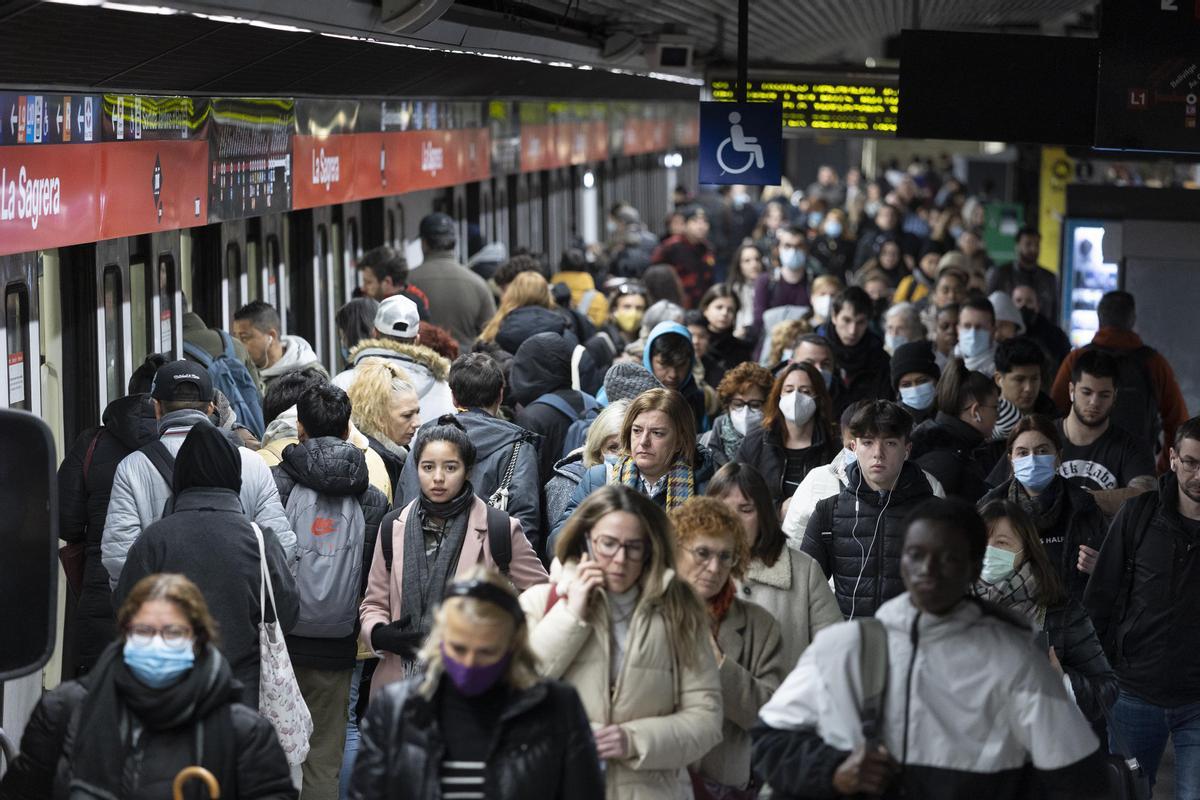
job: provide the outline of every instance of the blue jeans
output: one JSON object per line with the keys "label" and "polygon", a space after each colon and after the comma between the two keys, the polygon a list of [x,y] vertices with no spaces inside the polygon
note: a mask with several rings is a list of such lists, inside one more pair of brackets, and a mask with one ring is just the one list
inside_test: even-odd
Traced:
{"label": "blue jeans", "polygon": [[349,700],[349,721],[347,725],[345,745],[342,765],[339,777],[339,796],[341,800],[348,800],[350,780],[357,753],[359,738],[359,732],[355,710],[358,702],[359,692],[359,685],[362,678],[364,661],[359,660],[356,665],[351,682]]}
{"label": "blue jeans", "polygon": [[1153,705],[1121,691],[1111,711],[1109,738],[1110,752],[1124,754],[1123,749],[1117,742],[1119,738],[1132,752],[1148,775],[1152,788],[1155,783],[1158,769],[1169,735],[1174,746],[1176,765],[1176,800],[1200,800],[1200,702],[1171,708]]}

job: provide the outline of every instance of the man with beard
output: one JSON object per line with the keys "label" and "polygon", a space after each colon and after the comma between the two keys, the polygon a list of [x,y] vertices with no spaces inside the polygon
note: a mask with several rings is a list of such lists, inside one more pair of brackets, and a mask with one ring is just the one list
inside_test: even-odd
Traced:
{"label": "man with beard", "polygon": [[1112,750],[1136,758],[1153,783],[1169,735],[1175,746],[1177,797],[1200,797],[1200,751],[1186,745],[1200,734],[1200,632],[1194,621],[1200,601],[1200,519],[1200,420],[1199,416],[1181,424],[1169,450],[1170,470],[1158,482],[1157,489],[1129,500],[1121,508],[1102,547],[1083,600],[1117,675],[1120,692],[1109,719],[1110,743],[1123,742],[1129,747]]}
{"label": "man with beard", "polygon": [[1111,355],[1097,350],[1084,351],[1074,364],[1070,389],[1071,408],[1069,414],[1057,424],[1064,443],[1059,471],[1068,481],[1092,491],[1102,510],[1111,518],[1128,498],[1155,487],[1154,459],[1148,443],[1140,441],[1111,421],[1111,412],[1116,399],[1118,366]]}
{"label": "man with beard", "polygon": [[840,374],[834,376],[834,383],[841,383],[840,392],[831,392],[836,399],[835,414],[839,415],[846,407],[859,400],[889,399],[894,396],[890,380],[890,359],[883,347],[883,340],[869,329],[869,321],[873,311],[873,301],[861,287],[850,287],[835,297],[832,307],[832,319],[819,327],[816,333],[829,340]]}

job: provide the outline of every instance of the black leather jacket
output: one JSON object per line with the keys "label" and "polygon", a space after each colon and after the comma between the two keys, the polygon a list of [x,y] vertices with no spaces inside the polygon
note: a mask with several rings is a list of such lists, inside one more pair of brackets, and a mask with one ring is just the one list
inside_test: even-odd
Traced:
{"label": "black leather jacket", "polygon": [[[602,800],[605,791],[590,725],[576,691],[564,683],[545,680],[524,691],[513,691],[501,717],[487,760],[486,783],[490,800]],[[386,686],[374,698],[360,728],[360,741],[349,793],[350,800],[370,800],[387,797],[440,798],[439,769],[445,747],[438,721],[437,706],[417,690],[419,678]]]}

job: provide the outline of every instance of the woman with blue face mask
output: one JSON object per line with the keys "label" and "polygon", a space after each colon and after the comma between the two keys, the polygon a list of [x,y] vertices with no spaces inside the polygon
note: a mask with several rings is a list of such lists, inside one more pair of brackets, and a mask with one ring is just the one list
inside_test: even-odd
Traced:
{"label": "woman with blue face mask", "polygon": [[216,627],[198,587],[180,574],[153,574],[142,579],[132,588],[116,616],[120,635],[83,679],[62,684],[41,699],[26,729],[19,754],[0,784],[0,796],[17,800],[118,797],[124,800],[158,800],[170,796],[174,776],[185,767],[199,765],[215,775],[225,798],[276,800],[297,797],[283,751],[269,722],[239,702],[243,689],[214,643]]}
{"label": "woman with blue face mask", "polygon": [[1041,639],[1053,667],[1063,677],[1066,688],[1084,714],[1092,721],[1098,721],[1116,700],[1118,689],[1117,681],[1089,618],[1081,603],[1067,594],[1045,549],[1033,518],[1014,503],[1006,500],[993,500],[982,506],[981,515],[988,527],[988,540],[981,575],[974,588],[976,596],[1015,613],[1046,635]]}
{"label": "woman with blue face mask", "polygon": [[524,613],[509,582],[497,572],[478,567],[446,587],[431,630],[419,653],[422,673],[405,682],[390,685],[374,697],[362,726],[362,740],[350,784],[349,798],[356,800],[392,797],[484,797],[500,800],[531,798],[600,800],[604,795],[604,782],[589,722],[577,693],[564,684],[540,679]]}
{"label": "woman with blue face mask", "polygon": [[894,351],[890,362],[891,376],[900,404],[914,419],[914,424],[919,424],[933,417],[936,411],[937,382],[942,374],[935,360],[931,341],[921,340],[900,344]]}
{"label": "woman with blue face mask", "polygon": [[1013,477],[984,496],[979,505],[995,500],[1007,500],[1019,506],[1032,517],[1042,544],[1068,594],[1077,600],[1081,598],[1097,553],[1107,531],[1106,519],[1089,492],[1068,482],[1057,472],[1061,462],[1062,441],[1054,423],[1047,417],[1035,414],[1021,419],[1009,435],[1006,449]]}

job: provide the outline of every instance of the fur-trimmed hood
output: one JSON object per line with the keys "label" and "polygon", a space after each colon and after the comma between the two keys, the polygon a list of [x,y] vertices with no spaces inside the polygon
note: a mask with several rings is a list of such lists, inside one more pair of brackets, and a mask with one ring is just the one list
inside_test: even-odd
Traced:
{"label": "fur-trimmed hood", "polygon": [[351,363],[356,365],[362,360],[369,357],[400,358],[417,364],[424,367],[436,381],[443,381],[447,379],[450,365],[449,361],[431,349],[423,346],[406,344],[393,339],[375,338],[363,340],[351,350],[350,357]]}

